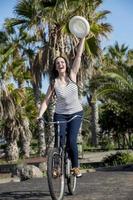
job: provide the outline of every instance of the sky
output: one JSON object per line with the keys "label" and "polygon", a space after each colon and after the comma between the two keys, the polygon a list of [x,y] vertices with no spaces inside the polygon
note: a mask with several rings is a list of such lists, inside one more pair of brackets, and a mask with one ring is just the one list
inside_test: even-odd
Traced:
{"label": "sky", "polygon": [[102,8],[102,9],[111,11],[111,14],[109,14],[106,20],[106,22],[110,23],[112,25],[113,29],[109,37],[109,40],[104,40],[103,43],[104,46],[114,44],[117,40],[119,44],[124,44],[130,48],[133,49],[133,1],[131,0],[104,0],[104,2]]}
{"label": "sky", "polygon": [[[128,49],[133,49],[133,0],[103,0],[103,3],[101,7],[101,10],[107,10],[111,11],[111,14],[108,15],[106,20],[104,22],[110,23],[112,25],[113,29],[113,30],[109,36],[108,40],[106,40],[102,38],[102,47],[104,47],[110,45],[114,45],[116,41],[121,45],[122,44],[124,44],[130,48]],[[1,29],[5,18],[15,17],[14,16],[13,9],[16,4],[17,0],[0,0],[0,29]],[[45,81],[45,85],[46,83],[48,81]],[[43,91],[46,92],[46,89]]]}
{"label": "sky", "polygon": [[[133,48],[133,41],[132,37],[133,33],[133,0],[103,0],[103,4],[101,8],[102,9],[111,11],[111,14],[108,15],[106,21],[107,22],[111,24],[113,28],[113,30],[109,36],[109,38],[110,39],[106,40],[102,38],[102,46],[113,45],[117,40],[119,44],[124,44],[130,48]],[[5,18],[12,17],[14,16],[13,12],[13,8],[16,4],[17,0],[0,0],[0,30],[1,28]]]}

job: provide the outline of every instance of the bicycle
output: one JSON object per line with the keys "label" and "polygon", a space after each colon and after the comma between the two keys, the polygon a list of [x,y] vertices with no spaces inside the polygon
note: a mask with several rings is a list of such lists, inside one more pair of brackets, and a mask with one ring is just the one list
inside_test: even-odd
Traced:
{"label": "bicycle", "polygon": [[[77,181],[77,177],[71,173],[72,166],[71,161],[71,160],[68,155],[66,148],[66,141],[65,144],[62,148],[60,145],[60,138],[59,134],[60,130],[60,126],[58,126],[62,123],[67,123],[65,122],[67,121],[47,122],[45,120],[43,121],[47,124],[57,124],[57,132],[58,134],[56,136],[57,142],[57,146],[51,149],[48,154],[47,167],[47,173],[48,185],[51,197],[52,197],[52,200],[61,200],[64,198],[65,186],[65,179],[66,179],[68,190],[68,191],[70,195],[74,195],[76,189]],[[67,122],[68,123],[78,117],[83,118],[79,115],[76,115],[69,120]]]}

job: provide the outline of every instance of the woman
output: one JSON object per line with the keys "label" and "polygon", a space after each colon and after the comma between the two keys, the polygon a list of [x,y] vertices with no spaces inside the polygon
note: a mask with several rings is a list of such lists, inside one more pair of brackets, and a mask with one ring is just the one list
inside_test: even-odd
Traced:
{"label": "woman", "polygon": [[81,38],[77,50],[76,56],[73,63],[72,67],[70,68],[69,69],[67,61],[64,57],[60,56],[55,59],[52,73],[54,77],[54,79],[53,84],[50,84],[47,91],[46,96],[41,106],[38,119],[42,117],[48,106],[50,100],[54,93],[55,95],[56,93],[56,106],[54,116],[54,121],[66,121],[66,122],[74,116],[76,115],[80,115],[81,117],[76,118],[70,122],[66,123],[60,124],[60,131],[61,145],[63,145],[66,131],[67,131],[67,146],[69,150],[68,152],[72,162],[72,173],[78,177],[82,176],[78,167],[78,157],[77,138],[78,132],[81,124],[81,120],[83,113],[83,109],[78,98],[78,88],[76,84],[77,73],[78,73],[80,67],[81,61],[82,51],[83,53],[84,42],[85,38]]}

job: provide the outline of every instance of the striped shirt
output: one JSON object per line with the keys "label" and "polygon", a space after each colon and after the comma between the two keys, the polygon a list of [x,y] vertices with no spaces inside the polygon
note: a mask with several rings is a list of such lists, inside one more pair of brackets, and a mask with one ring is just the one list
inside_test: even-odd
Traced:
{"label": "striped shirt", "polygon": [[58,81],[56,78],[55,85],[56,101],[56,105],[55,112],[59,114],[71,114],[82,111],[83,109],[78,97],[78,86],[73,81],[69,80],[69,83],[65,86],[61,86],[61,83],[60,85]]}

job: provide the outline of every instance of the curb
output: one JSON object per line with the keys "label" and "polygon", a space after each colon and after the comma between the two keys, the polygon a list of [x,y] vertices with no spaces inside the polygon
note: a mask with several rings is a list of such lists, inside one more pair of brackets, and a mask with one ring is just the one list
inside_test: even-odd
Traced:
{"label": "curb", "polygon": [[8,178],[4,178],[0,179],[0,184],[2,184],[12,182],[20,182],[20,178],[18,177],[12,177],[14,178],[10,177]]}

